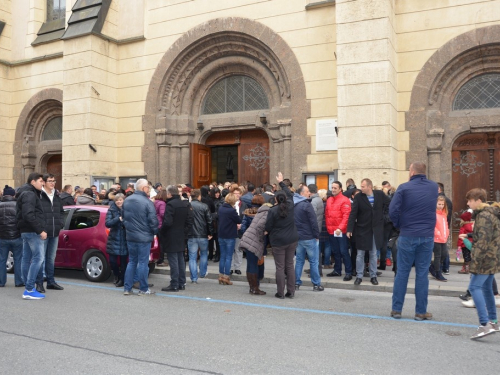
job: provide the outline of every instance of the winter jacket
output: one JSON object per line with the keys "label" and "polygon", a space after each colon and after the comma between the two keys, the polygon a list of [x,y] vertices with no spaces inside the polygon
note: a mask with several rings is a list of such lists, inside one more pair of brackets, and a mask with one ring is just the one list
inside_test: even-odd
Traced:
{"label": "winter jacket", "polygon": [[434,242],[437,243],[446,243],[448,239],[449,233],[449,225],[447,221],[447,215],[445,214],[443,210],[437,210],[436,213],[436,224],[434,234]]}
{"label": "winter jacket", "polygon": [[83,195],[78,196],[76,201],[76,205],[95,205],[96,203],[94,198],[85,194],[81,194]]}
{"label": "winter jacket", "polygon": [[242,196],[241,196],[240,200],[244,202],[245,203],[247,207],[249,207],[251,206],[251,202],[254,196],[253,193],[249,192],[247,192],[247,193]]}
{"label": "winter jacket", "polygon": [[125,199],[122,208],[123,210],[122,215],[123,223],[126,229],[126,237],[127,241],[138,242],[152,242],[156,233],[158,232],[158,223],[155,209],[153,204],[145,193],[141,191],[135,191],[133,194]]}
{"label": "winter jacket", "polygon": [[64,213],[63,204],[61,200],[58,195],[54,193],[53,200],[52,203],[46,192],[42,189],[40,194],[40,198],[45,217],[45,220],[47,236],[53,238],[58,237],[60,231],[64,226]]}
{"label": "winter jacket", "polygon": [[324,203],[317,193],[312,195],[311,196],[311,203],[315,213],[318,225],[318,227],[321,230],[322,223],[324,218]]}
{"label": "winter jacket", "polygon": [[[461,234],[465,234],[472,233],[473,231],[473,222],[471,221],[465,221],[467,222],[461,221],[460,226],[459,235]],[[463,240],[459,237],[457,242],[457,246],[460,247],[466,247]],[[469,239],[470,242],[473,239]]]}
{"label": "winter jacket", "polygon": [[11,240],[21,237],[20,232],[17,227],[16,216],[16,202],[14,197],[6,195],[1,199],[0,204],[0,239],[7,240]]}
{"label": "winter jacket", "polygon": [[438,193],[438,196],[443,196],[445,199],[447,207],[448,212],[447,217],[447,221],[450,226],[450,224],[452,219],[453,205],[452,201],[443,193]]}
{"label": "winter jacket", "polygon": [[163,221],[166,205],[166,204],[164,201],[160,200],[155,200],[154,203],[155,210],[158,222],[158,228],[161,228]]}
{"label": "winter jacket", "polygon": [[373,190],[374,200],[373,207],[368,199],[367,195],[363,193],[359,193],[354,197],[348,222],[347,232],[353,233],[353,238],[357,248],[361,250],[371,250],[373,247],[373,239],[378,250],[382,247],[384,240],[384,218],[388,211],[390,200],[386,194],[379,190]]}
{"label": "winter jacket", "polygon": [[128,255],[125,227],[119,217],[123,215],[123,211],[112,201],[107,212],[105,222],[106,227],[110,229],[107,242],[106,251],[109,254],[123,256]]}
{"label": "winter jacket", "polygon": [[287,196],[287,207],[288,213],[286,217],[281,217],[280,212],[279,205],[274,206],[269,210],[266,222],[265,229],[269,234],[269,240],[272,247],[279,247],[289,245],[299,240],[297,229],[295,224],[294,213],[293,194],[287,186],[282,182],[278,183]]}
{"label": "winter jacket", "polygon": [[344,235],[347,231],[347,226],[349,217],[351,210],[351,203],[349,199],[340,193],[335,196],[328,198],[327,201],[325,211],[325,219],[327,230],[330,235],[333,235],[335,230],[340,229]]}
{"label": "winter jacket", "polygon": [[218,235],[219,239],[225,239],[238,238],[237,225],[242,222],[242,218],[230,204],[225,203],[219,208],[218,215],[219,224],[218,229]]}
{"label": "winter jacket", "polygon": [[17,226],[21,233],[29,233],[33,232],[40,234],[45,231],[45,217],[42,205],[40,199],[40,192],[32,185],[27,183],[20,187],[17,194],[16,211],[16,216]]}
{"label": "winter jacket", "polygon": [[193,223],[192,207],[188,200],[182,200],[179,195],[174,195],[169,199],[167,200],[163,222],[160,231],[160,243],[162,251],[168,253],[183,252],[186,247],[186,240],[188,237],[189,230]]}
{"label": "winter jacket", "polygon": [[294,219],[298,234],[300,241],[315,239],[319,239],[319,229],[315,212],[312,205],[308,200],[308,199],[296,193],[293,195],[294,207]]}
{"label": "winter jacket", "polygon": [[75,205],[75,201],[73,197],[69,194],[65,192],[64,192],[59,195],[59,196],[63,204],[63,206]]}
{"label": "winter jacket", "polygon": [[470,272],[474,274],[496,274],[500,269],[500,230],[499,209],[483,203],[478,209],[474,211],[475,219],[475,223],[473,233],[473,238],[474,242],[472,247],[471,254]]}
{"label": "winter jacket", "polygon": [[[330,241],[329,237],[330,238],[328,233],[326,227],[325,215],[323,215],[322,226],[321,225],[320,238],[319,236],[320,243],[324,242],[328,242]],[[326,201],[323,202],[324,209],[326,209]]]}
{"label": "winter jacket", "polygon": [[265,203],[269,203],[273,205],[274,205],[275,201],[275,198],[274,193],[270,192],[265,192],[261,195],[264,197]]}
{"label": "winter jacket", "polygon": [[417,237],[434,237],[434,231],[436,223],[436,205],[438,194],[438,186],[434,181],[428,180],[424,174],[419,174],[411,177],[409,181],[400,185],[399,186],[391,201],[389,209],[389,216],[394,226],[400,230],[400,236]]}
{"label": "winter jacket", "polygon": [[189,238],[208,238],[209,235],[213,237],[213,232],[212,215],[208,206],[200,201],[193,199],[191,203],[193,218],[193,224],[190,228],[189,234]]}
{"label": "winter jacket", "polygon": [[270,204],[264,204],[258,209],[257,213],[253,218],[250,225],[244,232],[239,245],[239,249],[244,249],[251,252],[260,259],[263,255],[265,246],[265,234],[264,234],[268,213],[270,209]]}

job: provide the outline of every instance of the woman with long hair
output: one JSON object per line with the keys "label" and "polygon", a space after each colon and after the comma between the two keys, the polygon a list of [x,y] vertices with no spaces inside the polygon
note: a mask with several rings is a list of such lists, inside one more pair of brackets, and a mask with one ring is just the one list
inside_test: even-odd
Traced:
{"label": "woman with long hair", "polygon": [[225,203],[219,208],[218,215],[219,222],[218,227],[220,249],[221,257],[219,265],[219,284],[229,285],[233,284],[230,279],[231,262],[235,246],[236,238],[238,238],[238,230],[241,224],[241,219],[234,207],[237,199],[234,193],[228,193],[225,198]]}
{"label": "woman with long hair", "polygon": [[[295,288],[295,272],[293,259],[298,240],[298,234],[294,219],[294,213],[293,194],[287,186],[283,182],[283,176],[280,171],[276,178],[282,190],[278,191],[275,195],[276,204],[269,210],[265,227],[265,231],[269,234],[269,238],[273,251],[274,258],[276,266],[276,274],[277,292],[274,297],[281,299],[287,298],[294,298]],[[284,293],[286,281],[287,293]]]}

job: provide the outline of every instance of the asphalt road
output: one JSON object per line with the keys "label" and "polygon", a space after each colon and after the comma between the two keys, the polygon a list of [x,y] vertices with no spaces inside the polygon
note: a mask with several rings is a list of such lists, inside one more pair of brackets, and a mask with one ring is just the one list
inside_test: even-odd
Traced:
{"label": "asphalt road", "polygon": [[[462,307],[458,298],[430,296],[429,309],[436,319],[431,322],[414,322],[414,296],[408,294],[402,320],[398,321],[388,317],[391,307],[391,293],[330,289],[317,293],[306,287],[297,292],[295,300],[274,298],[275,286],[265,283],[262,288],[269,293],[261,297],[249,295],[247,283],[238,282],[231,286],[220,286],[216,280],[201,279],[197,285],[188,284],[186,291],[176,294],[159,293],[151,297],[126,296],[109,281],[101,284],[87,282],[80,271],[56,270],[56,278],[65,291],[47,291],[46,300],[28,301],[21,299],[22,289],[13,287],[13,277],[9,275],[7,286],[0,289],[0,312],[2,319],[0,330],[0,374],[273,374],[497,374],[500,351],[500,334],[496,333],[475,342],[468,338],[477,328],[476,310]],[[168,283],[167,275],[150,275],[157,291]]]}

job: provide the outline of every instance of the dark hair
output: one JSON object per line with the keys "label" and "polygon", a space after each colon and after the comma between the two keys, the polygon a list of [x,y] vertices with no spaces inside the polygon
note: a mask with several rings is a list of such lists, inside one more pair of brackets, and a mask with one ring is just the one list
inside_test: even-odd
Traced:
{"label": "dark hair", "polygon": [[113,194],[116,193],[117,189],[113,188],[111,188],[106,192],[105,199],[110,199],[109,196],[109,194]]}
{"label": "dark hair", "polygon": [[484,204],[487,200],[487,194],[486,190],[479,188],[475,188],[470,190],[469,190],[466,195],[466,199],[469,200],[481,200]]}
{"label": "dark hair", "polygon": [[37,181],[41,178],[43,178],[43,177],[40,173],[36,172],[31,172],[33,173],[30,173],[27,179],[27,183],[29,184],[33,181]]}
{"label": "dark hair", "polygon": [[[217,194],[215,193],[219,193],[220,195],[220,190],[216,187],[211,189],[210,188],[209,196],[213,199],[217,199],[215,195]],[[220,196],[219,197],[220,199]]]}
{"label": "dark hair", "polygon": [[88,188],[84,189],[84,194],[88,195],[89,196],[93,196],[93,192],[91,188]]}
{"label": "dark hair", "polygon": [[382,184],[382,186],[389,184],[389,182],[387,181],[383,181]]}
{"label": "dark hair", "polygon": [[66,192],[66,190],[67,190],[71,187],[73,186],[71,185],[66,185],[63,187],[63,191]]}
{"label": "dark hair", "polygon": [[310,193],[315,194],[318,192],[318,188],[316,184],[309,184],[308,186]]}
{"label": "dark hair", "polygon": [[339,181],[333,181],[332,184],[334,183],[338,185],[341,190],[342,188],[342,183]]}
{"label": "dark hair", "polygon": [[163,190],[159,191],[157,195],[155,196],[155,200],[160,200],[165,202],[167,199],[167,191],[162,189]]}
{"label": "dark hair", "polygon": [[251,183],[250,182],[247,186],[248,193],[249,192],[253,192],[255,189],[255,185]]}
{"label": "dark hair", "polygon": [[298,187],[296,191],[297,194],[301,195],[301,194],[306,186],[307,185],[302,185]]}
{"label": "dark hair", "polygon": [[263,192],[262,188],[258,187],[256,189],[255,187],[254,194],[255,195],[259,195],[263,193]]}
{"label": "dark hair", "polygon": [[43,174],[42,178],[44,182],[47,182],[48,178],[52,178],[56,177],[54,175],[49,173],[44,173],[46,174]]}
{"label": "dark hair", "polygon": [[194,189],[191,191],[191,195],[193,199],[198,199],[201,195],[201,191],[198,189]]}
{"label": "dark hair", "polygon": [[361,190],[357,189],[353,189],[351,193],[351,198],[352,198],[358,194],[359,193],[361,193]]}
{"label": "dark hair", "polygon": [[268,184],[266,185],[265,186],[265,192],[272,192],[273,190],[273,186]]}
{"label": "dark hair", "polygon": [[286,178],[285,180],[284,178],[282,182],[288,187],[293,187],[293,185],[291,181],[289,180],[291,179]]}
{"label": "dark hair", "polygon": [[346,185],[355,185],[355,183],[353,179],[352,178],[348,178],[346,181]]}
{"label": "dark hair", "polygon": [[287,196],[286,195],[284,191],[280,190],[275,195],[275,199],[279,208],[279,213],[280,217],[284,218],[288,216]]}
{"label": "dark hair", "polygon": [[261,195],[254,195],[254,196],[251,201],[252,205],[258,206],[262,206],[265,202],[264,197]]}
{"label": "dark hair", "polygon": [[440,189],[443,194],[444,192],[444,184],[440,182],[437,182],[437,184]]}

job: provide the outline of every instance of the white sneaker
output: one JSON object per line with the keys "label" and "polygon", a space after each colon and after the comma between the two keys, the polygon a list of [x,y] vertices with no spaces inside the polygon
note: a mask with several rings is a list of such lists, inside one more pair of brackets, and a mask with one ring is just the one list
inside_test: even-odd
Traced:
{"label": "white sneaker", "polygon": [[471,298],[467,301],[462,301],[463,306],[470,308],[474,308],[476,307],[474,302],[472,298]]}
{"label": "white sneaker", "polygon": [[477,330],[470,338],[474,340],[474,339],[478,339],[487,335],[495,332],[495,330],[491,323],[487,323],[486,326],[479,326]]}

